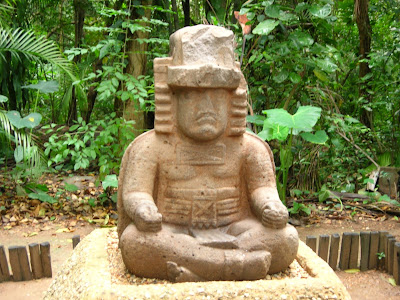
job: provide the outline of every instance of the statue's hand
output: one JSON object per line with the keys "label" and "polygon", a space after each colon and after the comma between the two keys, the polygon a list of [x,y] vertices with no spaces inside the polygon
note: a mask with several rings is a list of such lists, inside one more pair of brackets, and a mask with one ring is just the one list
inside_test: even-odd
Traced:
{"label": "statue's hand", "polygon": [[262,214],[262,224],[267,227],[278,229],[283,228],[285,227],[289,217],[287,208],[279,201],[275,201],[277,202],[272,202],[268,203]]}
{"label": "statue's hand", "polygon": [[158,211],[157,207],[155,205],[149,204],[145,204],[138,206],[135,212],[134,222],[136,226],[139,231],[154,232],[160,231],[162,226],[162,216]]}

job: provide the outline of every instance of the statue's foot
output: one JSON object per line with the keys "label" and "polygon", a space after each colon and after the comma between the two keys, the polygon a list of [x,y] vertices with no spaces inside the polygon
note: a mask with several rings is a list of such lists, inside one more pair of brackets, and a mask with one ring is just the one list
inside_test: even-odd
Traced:
{"label": "statue's foot", "polygon": [[230,252],[225,253],[224,280],[255,280],[265,278],[267,274],[271,264],[271,255],[268,251],[262,250],[257,251],[245,252],[244,251]]}
{"label": "statue's foot", "polygon": [[271,254],[267,251],[262,250],[258,251],[249,252],[245,254],[246,256],[244,264],[243,273],[243,280],[251,280],[262,279],[266,277],[271,264]]}
{"label": "statue's foot", "polygon": [[205,281],[204,279],[184,267],[180,266],[174,262],[168,260],[167,265],[167,273],[168,279],[172,282],[192,282]]}

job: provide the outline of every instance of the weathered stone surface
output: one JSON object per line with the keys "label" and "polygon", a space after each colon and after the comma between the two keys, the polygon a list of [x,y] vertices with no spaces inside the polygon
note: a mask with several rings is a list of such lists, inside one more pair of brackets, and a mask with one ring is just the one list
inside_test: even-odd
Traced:
{"label": "weathered stone surface", "polygon": [[396,198],[397,196],[399,180],[400,168],[388,167],[381,167],[380,169],[378,185],[379,185],[378,190],[379,191],[390,196],[392,198]]}
{"label": "weathered stone surface", "polygon": [[306,279],[294,278],[287,278],[279,280],[235,281],[223,281],[171,283],[132,285],[113,284],[112,273],[109,263],[107,249],[108,237],[110,229],[97,229],[80,242],[53,281],[45,295],[44,300],[69,299],[184,299],[291,299],[351,299],[347,291],[331,268],[308,247],[304,243],[300,242],[296,259],[303,269],[307,271],[312,277]]}
{"label": "weathered stone surface", "polygon": [[234,59],[234,35],[230,30],[214,26],[200,25],[181,29],[170,37],[171,58],[155,59],[155,129],[136,138],[127,149],[122,161],[119,179],[118,210],[119,215],[118,230],[122,255],[125,264],[130,271],[138,276],[171,280],[176,282],[218,280],[255,280],[286,269],[297,255],[298,235],[293,226],[287,224],[288,211],[279,198],[275,180],[273,156],[269,146],[259,138],[245,132],[247,109],[246,83],[238,65]]}

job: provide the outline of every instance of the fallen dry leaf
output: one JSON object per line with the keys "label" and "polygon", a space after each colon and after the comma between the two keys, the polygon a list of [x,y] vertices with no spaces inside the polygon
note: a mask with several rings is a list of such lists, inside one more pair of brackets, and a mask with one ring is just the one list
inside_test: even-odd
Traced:
{"label": "fallen dry leaf", "polygon": [[67,228],[59,228],[61,229],[57,229],[56,232],[57,233],[68,232],[72,232]]}
{"label": "fallen dry leaf", "polygon": [[242,28],[242,31],[243,35],[246,35],[250,33],[251,31],[251,25],[246,25],[246,23],[250,21],[247,17],[247,14],[240,15],[239,12],[240,11],[234,11],[234,15],[236,19],[237,19],[239,23]]}

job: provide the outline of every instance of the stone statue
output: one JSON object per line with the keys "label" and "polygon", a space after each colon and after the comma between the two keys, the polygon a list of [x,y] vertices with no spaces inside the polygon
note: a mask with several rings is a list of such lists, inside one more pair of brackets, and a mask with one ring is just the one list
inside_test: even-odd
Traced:
{"label": "stone statue", "polygon": [[154,59],[155,88],[155,129],[145,133],[136,138],[127,149],[122,161],[119,180],[118,209],[119,216],[118,231],[123,260],[128,270],[138,276],[165,279],[175,282],[215,280],[253,280],[265,278],[268,273],[275,273],[286,269],[296,256],[298,247],[298,235],[293,226],[287,224],[288,211],[279,198],[275,182],[273,157],[269,146],[256,136],[245,132],[247,109],[246,81],[234,59],[234,34],[229,30],[217,26],[199,25],[181,29],[170,37],[171,57]]}

